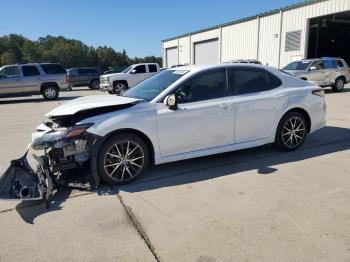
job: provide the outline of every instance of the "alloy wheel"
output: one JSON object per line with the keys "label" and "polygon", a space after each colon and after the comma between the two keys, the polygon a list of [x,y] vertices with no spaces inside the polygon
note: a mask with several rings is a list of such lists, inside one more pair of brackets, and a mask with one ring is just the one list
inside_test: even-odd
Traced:
{"label": "alloy wheel", "polygon": [[338,79],[336,83],[336,88],[339,90],[343,89],[344,85],[344,83],[343,79]]}
{"label": "alloy wheel", "polygon": [[112,145],[106,153],[104,157],[104,169],[107,176],[116,181],[120,182],[124,182],[132,179],[139,174],[143,167],[145,158],[144,153],[140,145],[132,141],[121,141]]}
{"label": "alloy wheel", "polygon": [[43,92],[45,92],[45,96],[49,99],[52,99],[56,97],[56,94],[57,92],[55,88],[48,88]]}
{"label": "alloy wheel", "polygon": [[296,116],[289,118],[285,123],[283,127],[282,134],[282,140],[285,145],[286,146],[291,149],[296,148],[302,143],[304,139],[306,134],[306,130],[304,120],[299,117]]}

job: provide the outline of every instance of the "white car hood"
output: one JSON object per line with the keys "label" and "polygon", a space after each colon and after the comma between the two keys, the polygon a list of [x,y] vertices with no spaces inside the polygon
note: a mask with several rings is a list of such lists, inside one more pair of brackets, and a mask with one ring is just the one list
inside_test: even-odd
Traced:
{"label": "white car hood", "polygon": [[80,111],[97,108],[129,104],[141,101],[141,99],[131,98],[112,95],[97,95],[93,96],[88,96],[75,99],[65,103],[47,113],[45,116],[51,117],[68,115],[72,115]]}
{"label": "white car hood", "polygon": [[128,74],[125,73],[110,73],[112,74],[107,74],[100,76],[104,78],[110,77],[109,78],[124,76]]}

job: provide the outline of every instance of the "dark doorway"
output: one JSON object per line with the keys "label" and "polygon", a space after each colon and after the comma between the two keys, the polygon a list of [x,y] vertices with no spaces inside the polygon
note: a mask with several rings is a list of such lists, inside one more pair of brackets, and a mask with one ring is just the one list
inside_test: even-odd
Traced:
{"label": "dark doorway", "polygon": [[309,20],[309,28],[308,51],[307,56],[308,58],[331,57],[341,57],[345,59],[350,66],[350,11],[346,12],[338,13],[330,15],[314,18]]}

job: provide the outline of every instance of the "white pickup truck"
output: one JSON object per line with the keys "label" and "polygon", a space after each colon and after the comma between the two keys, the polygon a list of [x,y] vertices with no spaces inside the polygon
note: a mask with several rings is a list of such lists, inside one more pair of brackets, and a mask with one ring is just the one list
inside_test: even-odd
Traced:
{"label": "white pickup truck", "polygon": [[103,75],[100,76],[100,91],[107,91],[111,94],[119,93],[132,87],[138,83],[155,74],[160,72],[160,66],[156,63],[145,63],[141,64],[135,64],[128,67],[120,73],[116,73]]}

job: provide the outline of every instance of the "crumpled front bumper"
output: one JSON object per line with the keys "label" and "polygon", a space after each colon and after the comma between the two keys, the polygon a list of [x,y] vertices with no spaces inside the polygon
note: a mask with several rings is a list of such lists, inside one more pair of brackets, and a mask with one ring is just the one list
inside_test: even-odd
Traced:
{"label": "crumpled front bumper", "polygon": [[10,165],[5,172],[0,178],[0,199],[4,199],[8,200],[12,199],[31,200],[38,200],[47,199],[51,196],[52,192],[52,182],[50,178],[43,168],[38,168],[38,171],[36,172],[31,168],[27,160],[27,151],[20,159],[12,160]]}

